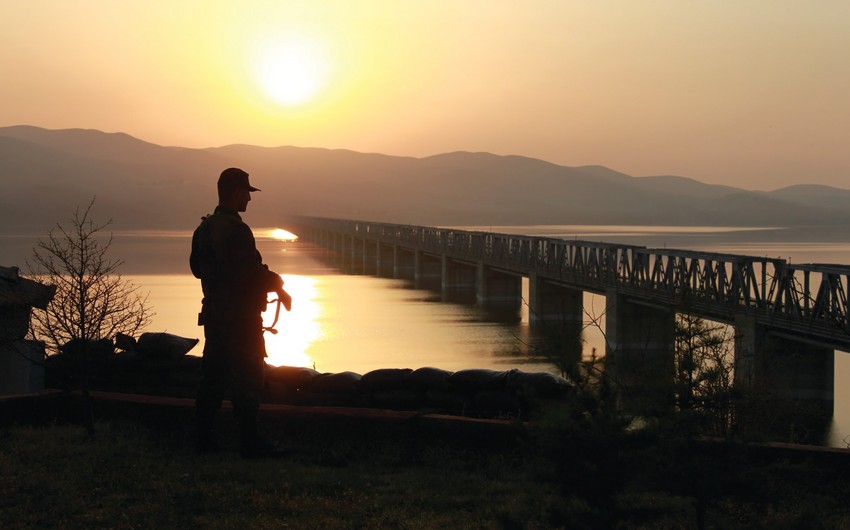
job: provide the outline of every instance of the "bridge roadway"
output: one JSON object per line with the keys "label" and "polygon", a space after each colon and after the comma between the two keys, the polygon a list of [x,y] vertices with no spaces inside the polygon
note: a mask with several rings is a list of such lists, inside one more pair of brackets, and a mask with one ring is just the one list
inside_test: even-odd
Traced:
{"label": "bridge roadway", "polygon": [[[428,227],[313,217],[293,217],[290,224],[294,232],[323,246],[337,248],[330,237],[343,236],[390,247],[396,247],[475,266],[480,265],[520,277],[536,277],[552,284],[605,295],[612,290],[646,304],[669,308],[732,324],[744,317],[750,317],[773,333],[844,351],[850,351],[850,326],[848,322],[848,288],[850,284],[850,266],[827,264],[792,264],[783,259],[682,250],[649,248],[641,246]],[[358,248],[352,255],[367,258]]]}
{"label": "bridge roadway", "polygon": [[561,321],[580,331],[583,319],[582,294],[587,291],[605,296],[606,356],[610,373],[620,378],[621,387],[633,389],[625,394],[630,402],[662,402],[664,397],[654,392],[672,372],[676,313],[688,313],[735,326],[735,382],[741,389],[769,388],[774,400],[815,403],[814,415],[831,417],[833,406],[833,350],[850,351],[847,303],[850,265],[792,264],[783,259],[671,249],[649,248],[642,246],[315,217],[291,217],[285,220],[286,228],[306,240],[332,250],[346,270],[411,279],[418,285],[444,290],[465,289],[473,290],[479,305],[500,304],[517,310],[522,302],[521,278],[529,278],[529,313],[532,321]]}

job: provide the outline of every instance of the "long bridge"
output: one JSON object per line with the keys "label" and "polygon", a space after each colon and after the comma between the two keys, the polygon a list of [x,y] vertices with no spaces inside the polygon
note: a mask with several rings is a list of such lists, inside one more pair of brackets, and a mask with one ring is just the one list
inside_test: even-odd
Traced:
{"label": "long bridge", "polygon": [[736,383],[756,386],[771,378],[770,386],[787,397],[822,401],[831,414],[833,394],[833,350],[850,351],[850,324],[848,312],[849,265],[792,264],[782,259],[619,244],[316,217],[292,217],[286,227],[300,237],[333,251],[339,264],[350,271],[412,280],[417,286],[447,293],[469,293],[483,307],[518,309],[523,300],[522,279],[527,278],[529,314],[532,322],[558,322],[580,327],[584,317],[582,302],[585,291],[605,296],[606,355],[610,369],[644,389],[646,385],[637,383],[669,372],[672,360],[676,313],[686,313],[734,325],[736,342]]}

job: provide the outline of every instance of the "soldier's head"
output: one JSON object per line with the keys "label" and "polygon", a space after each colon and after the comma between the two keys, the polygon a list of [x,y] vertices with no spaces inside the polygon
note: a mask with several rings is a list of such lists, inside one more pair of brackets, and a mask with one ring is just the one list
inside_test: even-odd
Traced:
{"label": "soldier's head", "polygon": [[250,196],[250,192],[257,191],[261,191],[250,185],[248,178],[248,173],[238,168],[228,168],[223,171],[220,176],[217,184],[219,201],[219,205],[229,207],[241,212],[246,211],[248,202],[251,200]]}

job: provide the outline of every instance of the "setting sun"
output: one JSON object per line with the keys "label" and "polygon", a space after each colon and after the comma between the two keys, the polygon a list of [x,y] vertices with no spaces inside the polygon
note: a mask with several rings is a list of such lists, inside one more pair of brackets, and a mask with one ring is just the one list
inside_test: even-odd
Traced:
{"label": "setting sun", "polygon": [[329,67],[326,55],[320,43],[304,35],[290,34],[277,36],[267,39],[259,45],[255,53],[254,66],[254,73],[260,88],[267,97],[283,106],[293,106],[305,103],[317,97],[326,84]]}

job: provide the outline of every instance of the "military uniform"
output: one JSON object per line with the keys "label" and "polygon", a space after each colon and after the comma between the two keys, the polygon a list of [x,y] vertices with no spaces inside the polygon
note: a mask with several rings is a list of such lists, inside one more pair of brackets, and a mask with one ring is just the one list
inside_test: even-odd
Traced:
{"label": "military uniform", "polygon": [[241,430],[243,445],[256,435],[256,421],[263,385],[265,349],[261,313],[265,308],[268,293],[281,290],[283,283],[279,275],[271,271],[263,263],[250,228],[244,223],[236,210],[219,205],[213,214],[206,216],[193,235],[190,263],[193,274],[201,280],[204,298],[199,321],[204,327],[206,340],[203,354],[202,377],[196,400],[200,442],[212,435],[214,417],[221,404],[226,392],[230,391],[235,414]]}

